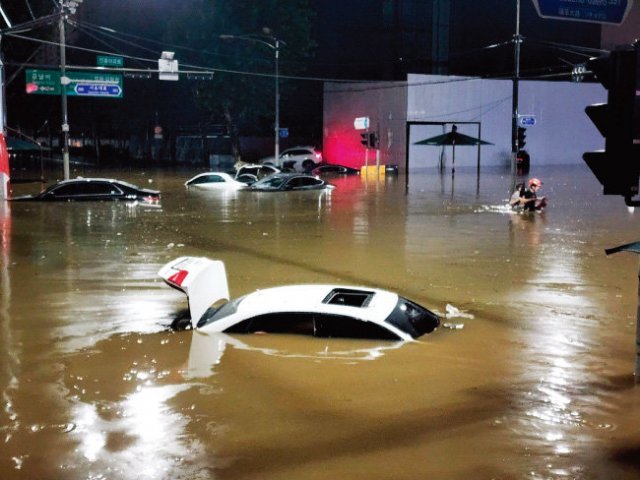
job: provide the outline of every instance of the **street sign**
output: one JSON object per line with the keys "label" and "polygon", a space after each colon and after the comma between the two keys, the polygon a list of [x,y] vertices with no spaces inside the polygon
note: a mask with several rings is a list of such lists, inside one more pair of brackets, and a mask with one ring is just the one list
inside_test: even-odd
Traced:
{"label": "street sign", "polygon": [[31,94],[60,95],[62,86],[63,85],[68,96],[89,96],[107,98],[122,98],[123,94],[123,79],[122,74],[67,71],[65,77],[61,78],[59,70],[26,69],[26,93]]}
{"label": "street sign", "polygon": [[603,24],[614,24],[618,25],[623,22],[631,9],[633,4],[633,0],[532,0],[535,6],[539,16],[543,18],[589,22]]}
{"label": "street sign", "polygon": [[98,55],[97,58],[97,66],[122,68],[124,65],[124,58],[119,56],[112,56]]}
{"label": "street sign", "polygon": [[364,130],[369,128],[369,117],[356,117],[354,121],[354,128],[357,130]]}
{"label": "street sign", "polygon": [[122,97],[122,88],[116,84],[97,84],[77,83],[74,88],[75,94],[79,96]]}
{"label": "street sign", "polygon": [[536,119],[534,115],[518,115],[518,122],[521,127],[527,127],[534,126],[536,123]]}
{"label": "street sign", "polygon": [[289,129],[287,128],[279,128],[279,137],[282,138],[288,138],[289,136]]}
{"label": "street sign", "polygon": [[61,94],[60,71],[49,70],[27,69],[26,72],[26,94],[36,94],[59,95]]}

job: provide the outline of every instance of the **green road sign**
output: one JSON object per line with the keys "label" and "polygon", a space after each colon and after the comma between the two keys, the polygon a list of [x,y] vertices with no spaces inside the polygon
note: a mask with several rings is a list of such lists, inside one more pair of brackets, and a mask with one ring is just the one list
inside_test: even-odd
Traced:
{"label": "green road sign", "polygon": [[[85,96],[109,98],[122,98],[123,94],[123,78],[121,74],[109,73],[101,73],[66,71],[65,88],[67,96]],[[30,94],[61,95],[61,79],[60,72],[56,70],[26,69],[26,92]]]}
{"label": "green road sign", "polygon": [[49,70],[26,69],[26,93],[31,94],[61,95],[60,73],[59,71]]}
{"label": "green road sign", "polygon": [[99,55],[101,56],[97,56],[97,66],[110,67],[115,67],[120,68],[124,66],[124,58],[119,56],[105,56]]}

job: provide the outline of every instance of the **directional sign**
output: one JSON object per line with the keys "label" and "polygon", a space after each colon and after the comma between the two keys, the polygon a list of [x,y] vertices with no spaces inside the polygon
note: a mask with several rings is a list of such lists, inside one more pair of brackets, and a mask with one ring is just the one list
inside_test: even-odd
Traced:
{"label": "directional sign", "polygon": [[26,72],[26,93],[31,94],[61,95],[60,71],[49,70],[27,69]]}
{"label": "directional sign", "polygon": [[614,24],[618,25],[623,22],[631,9],[633,4],[633,0],[532,0],[540,17],[554,19],[579,21],[606,24]]}
{"label": "directional sign", "polygon": [[91,84],[77,83],[74,88],[75,94],[79,96],[122,97],[122,89],[119,85],[115,84]]}
{"label": "directional sign", "polygon": [[123,94],[123,79],[121,74],[67,71],[65,77],[61,78],[59,70],[26,69],[26,93],[31,94],[60,95],[62,86],[63,85],[68,96],[89,96],[107,98],[122,98]]}
{"label": "directional sign", "polygon": [[120,56],[112,56],[98,55],[97,58],[97,66],[110,67],[116,67],[120,68],[124,66],[124,58]]}
{"label": "directional sign", "polygon": [[354,121],[354,128],[357,130],[364,130],[369,128],[369,117],[356,117]]}
{"label": "directional sign", "polygon": [[536,123],[536,119],[534,115],[519,115],[518,117],[519,125],[523,127],[527,127],[534,126]]}

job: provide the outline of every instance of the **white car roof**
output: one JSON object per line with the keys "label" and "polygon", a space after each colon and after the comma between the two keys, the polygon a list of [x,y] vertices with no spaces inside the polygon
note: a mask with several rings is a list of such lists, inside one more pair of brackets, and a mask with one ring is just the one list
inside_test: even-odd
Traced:
{"label": "white car roof", "polygon": [[[391,312],[397,303],[398,295],[387,291],[362,287],[327,285],[290,285],[259,290],[246,295],[238,307],[238,313],[254,314],[258,310],[264,312],[293,312],[306,311],[321,312],[336,314],[343,314],[367,320],[378,320],[383,321]],[[371,292],[371,300],[367,305],[360,307],[323,303],[323,300],[335,289]]]}

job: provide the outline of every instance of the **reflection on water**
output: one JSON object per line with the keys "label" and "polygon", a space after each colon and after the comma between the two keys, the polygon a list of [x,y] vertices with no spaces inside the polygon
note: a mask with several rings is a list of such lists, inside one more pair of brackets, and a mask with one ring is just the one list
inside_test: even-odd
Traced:
{"label": "reflection on water", "polygon": [[244,335],[232,336],[222,333],[208,333],[193,331],[186,374],[190,378],[207,377],[215,372],[215,367],[220,363],[228,345],[236,349],[254,351],[265,355],[286,358],[311,359],[321,361],[333,360],[346,361],[368,361],[375,360],[383,356],[386,351],[399,349],[405,342],[385,341],[380,342],[366,341],[354,341],[350,348],[336,348],[337,342],[329,341],[320,345],[322,349],[309,352],[291,351],[287,349],[282,350],[261,346],[252,346],[256,337],[252,335]]}
{"label": "reflection on water", "polygon": [[[330,179],[337,186],[332,192],[188,192],[182,183],[194,173],[135,172],[107,174],[141,184],[151,182],[163,193],[162,207],[153,209],[123,204],[58,204],[15,203],[1,211],[0,379],[3,396],[1,478],[533,478],[639,478],[640,464],[631,453],[640,445],[639,394],[632,381],[638,261],[625,256],[604,257],[603,249],[637,239],[638,219],[618,198],[598,196],[600,188],[586,168],[557,168],[538,172],[551,205],[543,214],[518,214],[505,207],[513,180],[506,172],[457,169],[455,177],[428,171],[376,181],[354,177]],[[160,266],[180,255],[209,256],[226,262],[233,297],[278,284],[321,282],[368,285],[394,290],[437,311],[464,315],[420,341],[406,344],[280,335],[209,335],[191,331],[173,332],[168,328],[185,302],[182,295],[166,288],[156,276]]]}

